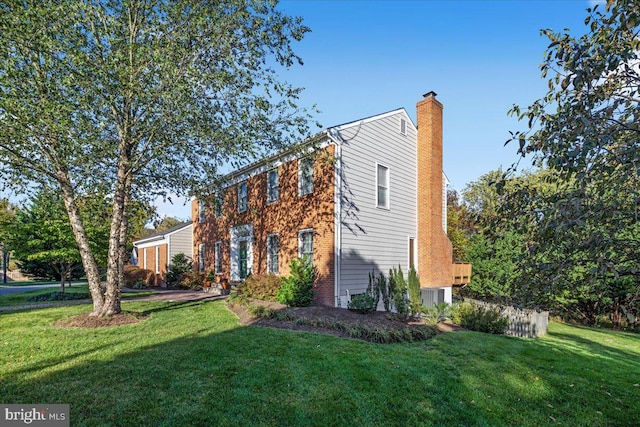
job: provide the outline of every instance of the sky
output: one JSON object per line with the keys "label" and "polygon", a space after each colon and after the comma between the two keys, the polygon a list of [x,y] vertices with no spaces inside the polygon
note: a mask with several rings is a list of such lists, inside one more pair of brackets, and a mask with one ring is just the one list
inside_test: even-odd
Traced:
{"label": "sky", "polygon": [[[514,104],[526,107],[546,94],[547,82],[541,78],[539,68],[549,41],[539,31],[549,28],[559,32],[567,28],[576,36],[585,32],[586,8],[594,6],[595,2],[580,0],[433,1],[429,0],[399,1],[372,1],[282,0],[278,8],[288,15],[301,16],[312,31],[300,42],[294,44],[294,49],[305,64],[281,71],[280,78],[305,89],[299,101],[306,107],[316,106],[321,112],[314,118],[326,128],[404,107],[415,122],[415,105],[428,91],[435,91],[444,106],[444,168],[453,189],[460,191],[484,174],[500,167],[507,168],[518,160],[515,144],[504,146],[510,131],[525,130],[527,125],[506,114]],[[190,218],[190,204],[177,200],[172,204],[158,204],[158,214]],[[525,160],[520,165],[526,167],[529,161]]]}

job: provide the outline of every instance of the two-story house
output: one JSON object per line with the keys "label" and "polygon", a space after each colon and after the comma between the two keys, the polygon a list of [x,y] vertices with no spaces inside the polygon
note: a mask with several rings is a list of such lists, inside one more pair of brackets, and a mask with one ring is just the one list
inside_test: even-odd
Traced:
{"label": "two-story house", "polygon": [[326,129],[307,141],[307,150],[285,152],[226,175],[222,190],[192,203],[194,259],[198,270],[214,272],[233,281],[240,281],[249,274],[273,273],[287,276],[290,259],[300,256],[310,257],[318,270],[315,304],[344,307],[350,295],[362,293],[367,288],[370,271],[388,273],[392,267],[401,266],[405,274],[411,265],[416,268],[421,282],[423,299],[427,303],[451,302],[452,270],[452,247],[446,235],[446,181],[442,166],[442,105],[430,91],[417,104],[417,127],[403,108]]}

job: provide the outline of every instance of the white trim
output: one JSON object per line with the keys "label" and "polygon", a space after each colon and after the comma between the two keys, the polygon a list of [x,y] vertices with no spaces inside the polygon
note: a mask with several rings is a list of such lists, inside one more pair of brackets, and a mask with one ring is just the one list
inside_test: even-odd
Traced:
{"label": "white trim", "polygon": [[168,241],[168,237],[174,234],[182,231],[187,228],[193,228],[193,222],[186,224],[182,227],[162,235],[158,235],[148,240],[150,238],[143,238],[133,242],[132,243],[134,247],[139,248],[151,247]]}
{"label": "white trim", "polygon": [[407,123],[413,123],[413,122],[404,108],[400,108],[388,112],[376,115],[363,119],[358,120],[340,125],[335,127],[330,128],[327,130],[334,130],[341,131],[354,126],[358,126],[374,121],[378,120],[400,113],[404,113],[407,119]]}
{"label": "white trim", "polygon": [[[391,194],[390,181],[390,168],[383,164],[376,162],[375,165],[375,204],[376,208],[386,210],[390,210],[391,206],[390,205]],[[379,192],[378,194],[379,180],[379,167],[385,168],[387,172],[386,177],[386,206],[380,206],[378,198]]]}
{"label": "white trim", "polygon": [[342,166],[342,144],[336,141],[335,149],[334,178],[334,240],[334,291],[335,307],[340,307],[340,280],[341,268],[342,246],[342,224],[343,182],[342,175],[343,171]]}
{"label": "white trim", "polygon": [[[402,117],[400,117],[399,128],[400,135],[407,136],[407,130],[406,132],[407,123],[406,119]],[[404,128],[403,130],[403,126],[404,124]]]}
{"label": "white trim", "polygon": [[155,249],[155,272],[156,274],[160,273],[159,262],[159,254],[160,246],[156,246]]}
{"label": "white trim", "polygon": [[142,248],[143,250],[143,268],[146,269],[147,269],[147,248]]}
{"label": "white trim", "polygon": [[[315,190],[315,158],[306,157],[298,159],[298,198],[309,194],[313,194]],[[303,172],[302,165],[308,162],[312,163],[311,164],[311,190],[303,194],[302,192],[303,176],[304,178]]]}
{"label": "white trim", "polygon": [[205,243],[200,243],[198,246],[198,272],[204,272],[206,267],[205,264]]}
{"label": "white trim", "polygon": [[200,223],[202,223],[206,222],[206,212],[205,203],[203,200],[199,200],[198,205],[198,219]]}
{"label": "white trim", "polygon": [[414,268],[417,272],[418,271],[417,264],[417,240],[415,236],[410,235],[408,236],[407,237],[407,243],[406,247],[408,251],[407,254],[407,258],[406,269],[407,273],[410,270],[411,266],[410,247],[411,241],[413,238],[413,254]]}

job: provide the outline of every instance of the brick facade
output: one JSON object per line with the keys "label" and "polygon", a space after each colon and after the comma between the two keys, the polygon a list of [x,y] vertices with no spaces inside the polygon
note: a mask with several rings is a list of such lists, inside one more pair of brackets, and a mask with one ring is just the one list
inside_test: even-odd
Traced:
{"label": "brick facade", "polygon": [[435,99],[435,93],[429,92],[417,105],[417,122],[418,127],[417,154],[418,187],[417,192],[417,213],[418,271],[422,287],[430,288],[437,287],[450,287],[452,283],[452,246],[442,226],[444,213],[443,204],[443,134],[442,125],[443,107],[441,103]]}
{"label": "brick facade", "polygon": [[[222,190],[223,200],[220,217],[216,218],[214,210],[215,193],[205,200],[205,222],[199,222],[199,200],[192,201],[194,265],[197,270],[199,262],[199,245],[204,242],[204,272],[214,271],[215,243],[221,242],[222,277],[231,279],[231,228],[242,225],[249,225],[253,227],[252,251],[253,255],[252,271],[255,275],[267,273],[267,234],[277,234],[279,242],[278,267],[280,275],[289,275],[289,261],[299,255],[299,230],[313,229],[313,259],[319,275],[314,303],[331,306],[335,305],[334,284],[334,169],[333,164],[334,146],[329,146],[315,153],[313,174],[314,188],[312,193],[302,196],[298,195],[298,160],[294,159],[278,166],[278,199],[271,203],[267,202],[267,170],[255,175],[249,171],[247,180],[231,184]],[[238,185],[242,182],[247,182],[247,208],[245,212],[238,212]]]}
{"label": "brick facade", "polygon": [[[161,245],[152,246],[140,249],[140,253],[138,255],[139,265],[156,273],[156,248],[158,248],[158,263],[159,267],[158,270],[163,279],[166,274],[168,266],[168,244],[159,244]],[[146,255],[146,267],[144,265]]]}

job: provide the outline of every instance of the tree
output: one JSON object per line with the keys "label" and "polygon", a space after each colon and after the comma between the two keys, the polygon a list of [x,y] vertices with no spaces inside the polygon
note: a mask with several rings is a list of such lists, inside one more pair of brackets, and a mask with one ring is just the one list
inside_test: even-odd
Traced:
{"label": "tree", "polygon": [[[32,199],[28,207],[18,210],[16,221],[13,225],[12,230],[11,246],[15,257],[20,263],[25,263],[29,266],[41,269],[46,273],[47,268],[52,269],[60,280],[62,293],[65,291],[65,281],[71,276],[72,272],[82,266],[79,252],[61,199],[55,194],[43,192]],[[28,269],[21,266],[23,272],[29,273]]]}
{"label": "tree", "polygon": [[[549,90],[546,95],[525,109],[515,106],[510,112],[521,119],[528,119],[529,131],[515,132],[512,139],[518,142],[518,152],[523,156],[532,156],[535,164],[544,165],[557,173],[558,188],[543,211],[539,212],[539,237],[532,249],[542,263],[536,273],[544,273],[548,282],[539,281],[537,290],[565,301],[580,299],[587,296],[601,306],[604,299],[597,296],[609,295],[611,302],[607,309],[614,326],[623,313],[637,310],[640,269],[636,255],[640,249],[639,207],[640,189],[640,120],[640,40],[637,35],[640,25],[640,3],[629,1],[608,1],[604,12],[595,7],[589,10],[585,23],[588,27],[587,33],[579,37],[543,29],[550,42],[541,70],[543,79],[548,77]],[[588,287],[576,286],[572,276]]]}
{"label": "tree", "polygon": [[16,212],[15,211],[15,207],[6,199],[0,199],[0,262],[2,270],[2,280],[5,284],[7,280],[6,274],[8,266],[9,256],[11,250],[8,239],[9,239],[9,231],[11,226],[15,221]]}
{"label": "tree", "polygon": [[[297,19],[281,14],[273,1],[249,0],[225,0],[217,2],[111,0],[78,2],[45,1],[5,1],[0,16],[0,56],[0,175],[23,192],[35,183],[59,189],[77,242],[93,300],[93,315],[108,315],[120,312],[120,289],[124,279],[123,265],[127,256],[128,206],[135,200],[148,200],[169,190],[182,195],[193,189],[197,193],[219,181],[219,166],[230,161],[236,166],[308,135],[307,114],[294,104],[301,90],[277,79],[277,70],[301,62],[290,46],[309,30]],[[112,195],[106,287],[103,291],[94,254],[78,206],[79,197],[94,192]]]}
{"label": "tree", "polygon": [[447,234],[452,244],[454,261],[466,261],[466,254],[469,244],[469,236],[475,232],[475,228],[472,222],[466,204],[460,203],[458,193],[454,190],[447,190]]}

